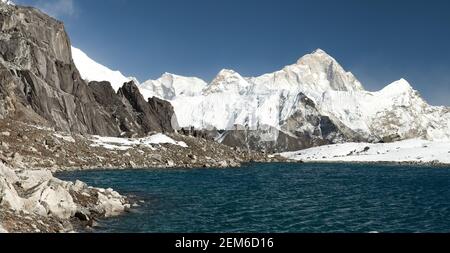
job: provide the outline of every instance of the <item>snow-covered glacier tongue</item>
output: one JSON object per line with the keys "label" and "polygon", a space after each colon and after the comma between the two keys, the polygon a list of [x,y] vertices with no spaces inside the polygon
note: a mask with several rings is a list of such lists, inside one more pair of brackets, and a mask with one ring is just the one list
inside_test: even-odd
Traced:
{"label": "snow-covered glacier tongue", "polygon": [[[224,69],[209,83],[195,77],[187,77],[166,73],[157,80],[148,80],[138,86],[145,99],[155,97],[170,101],[174,108],[180,128],[193,128],[214,134],[217,140],[225,144],[270,152],[292,151],[321,145],[350,142],[389,142],[413,138],[421,138],[429,140],[450,140],[450,109],[445,107],[436,107],[428,105],[406,80],[401,79],[376,92],[368,92],[352,73],[347,71],[332,57],[323,50],[319,49],[300,58],[296,63],[286,66],[281,70],[256,77],[244,77],[235,71]],[[89,75],[95,79],[101,79],[107,77]]]}

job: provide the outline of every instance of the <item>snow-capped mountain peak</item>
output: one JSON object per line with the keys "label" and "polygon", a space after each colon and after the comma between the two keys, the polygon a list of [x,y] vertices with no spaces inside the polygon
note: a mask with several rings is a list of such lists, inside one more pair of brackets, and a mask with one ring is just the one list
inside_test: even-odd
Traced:
{"label": "snow-capped mountain peak", "polygon": [[290,68],[301,73],[304,79],[309,79],[310,82],[321,84],[322,88],[343,91],[359,91],[364,90],[362,85],[351,72],[347,72],[334,58],[321,49],[314,50],[315,51],[300,58],[295,65]]}
{"label": "snow-capped mountain peak", "polygon": [[331,63],[331,62],[335,62],[337,63],[335,59],[323,50],[321,49],[317,49],[312,52],[301,57],[299,59],[296,64],[302,65],[309,64],[315,62],[315,64],[320,64],[327,65]]}
{"label": "snow-capped mountain peak", "polygon": [[390,84],[380,91],[381,92],[388,94],[393,94],[408,93],[412,91],[413,91],[413,89],[409,82],[405,79],[403,78]]}
{"label": "snow-capped mountain peak", "polygon": [[245,94],[252,85],[247,80],[234,70],[226,69],[222,69],[210,84],[204,91],[204,94],[209,94],[213,93],[224,92],[238,94]]}
{"label": "snow-capped mountain peak", "polygon": [[212,82],[211,83],[211,84],[215,84],[225,81],[231,82],[230,78],[231,79],[237,80],[244,79],[239,73],[233,70],[229,69],[222,69],[216,76]]}
{"label": "snow-capped mountain peak", "polygon": [[219,72],[217,76],[226,76],[238,74],[237,72],[231,69],[223,69],[220,71]]}
{"label": "snow-capped mountain peak", "polygon": [[328,55],[325,51],[319,48],[315,50],[314,49],[313,54],[323,54]]}
{"label": "snow-capped mountain peak", "polygon": [[147,99],[154,96],[163,99],[168,100],[172,100],[179,96],[193,96],[200,95],[202,91],[207,87],[207,83],[201,79],[194,77],[188,77],[174,74],[166,72],[159,78],[155,80],[149,80],[139,85],[140,90],[144,97]]}
{"label": "snow-capped mountain peak", "polygon": [[[238,125],[257,131],[264,127],[281,131],[292,137],[300,133],[314,133],[314,118],[326,121],[318,123],[332,126],[322,117],[327,117],[348,136],[357,136],[365,140],[390,140],[390,138],[407,138],[450,139],[450,114],[448,109],[429,106],[405,79],[401,79],[376,92],[368,92],[352,73],[347,71],[331,56],[321,49],[316,50],[302,57],[294,64],[286,66],[281,70],[256,77],[244,77],[234,70],[226,69],[221,70],[209,85],[201,79],[193,77],[187,77],[166,73],[156,80],[149,80],[138,86],[145,99],[155,96],[170,101],[174,108],[180,127],[194,127],[198,129],[210,129],[229,130]],[[88,70],[82,65],[83,61],[75,61],[82,75],[89,76]],[[279,136],[266,132],[270,138]],[[103,75],[97,78],[110,78],[110,75]],[[96,66],[94,63],[86,66]],[[335,140],[340,138],[337,134]]]}

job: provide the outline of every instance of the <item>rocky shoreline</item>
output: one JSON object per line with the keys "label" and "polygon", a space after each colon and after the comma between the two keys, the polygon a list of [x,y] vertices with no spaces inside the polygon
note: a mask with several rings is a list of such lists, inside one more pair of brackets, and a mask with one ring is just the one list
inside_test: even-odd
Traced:
{"label": "rocky shoreline", "polygon": [[56,132],[54,129],[35,126],[20,121],[0,120],[0,232],[50,233],[61,232],[71,232],[82,229],[95,227],[96,220],[124,214],[138,202],[111,189],[103,189],[91,187],[80,181],[66,182],[53,177],[53,173],[62,171],[112,169],[169,168],[211,168],[238,167],[247,162],[274,162],[286,160],[278,156],[270,157],[265,154],[226,146],[213,141],[175,133],[169,134],[164,138],[174,143],[149,143],[135,139],[103,137]]}
{"label": "rocky shoreline", "polygon": [[104,189],[91,187],[80,181],[72,182],[66,182],[55,178],[49,170],[35,170],[27,168],[17,168],[13,169],[0,162],[0,226],[4,232],[31,232],[35,233],[74,232],[76,227],[94,227],[97,219],[110,217],[119,215],[130,209],[132,204],[127,197],[121,195],[112,189]]}

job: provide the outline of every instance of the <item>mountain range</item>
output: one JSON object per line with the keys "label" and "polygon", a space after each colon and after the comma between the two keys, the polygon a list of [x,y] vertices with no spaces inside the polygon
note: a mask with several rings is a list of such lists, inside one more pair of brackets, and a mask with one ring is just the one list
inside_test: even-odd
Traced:
{"label": "mountain range", "polygon": [[[326,144],[350,142],[390,142],[416,138],[431,140],[450,140],[450,108],[429,105],[404,78],[390,84],[380,91],[374,92],[367,91],[361,83],[351,72],[347,72],[334,58],[323,50],[319,49],[302,57],[294,64],[286,66],[281,70],[256,77],[243,77],[236,71],[224,69],[209,83],[199,78],[182,76],[166,73],[156,80],[149,80],[139,84],[135,78],[125,77],[116,71],[112,71],[92,60],[78,60],[79,56],[88,57],[83,53],[73,55],[79,69],[88,68],[90,72],[81,72],[82,77],[88,80],[107,80],[112,83],[119,83],[124,80],[134,80],[144,98],[157,97],[172,104],[180,128],[192,128],[212,132],[217,141],[230,145],[272,152],[292,151]],[[74,53],[81,50],[73,48]],[[82,65],[88,62],[93,64]]]}

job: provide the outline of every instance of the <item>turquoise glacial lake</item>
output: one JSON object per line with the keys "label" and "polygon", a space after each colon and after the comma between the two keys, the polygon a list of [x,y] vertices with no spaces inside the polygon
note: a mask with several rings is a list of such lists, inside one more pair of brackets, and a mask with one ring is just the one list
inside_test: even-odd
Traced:
{"label": "turquoise glacial lake", "polygon": [[257,232],[335,233],[340,232],[360,233],[379,232],[383,233],[450,232],[450,167],[444,168],[384,165],[340,164],[275,164],[249,164],[237,169],[158,169],[102,171],[86,171],[59,173],[58,177],[65,180],[81,180],[93,186],[106,188],[111,187],[123,194],[135,195],[144,202],[127,214],[114,218],[100,221],[100,225],[95,232],[174,233],[203,232]]}

